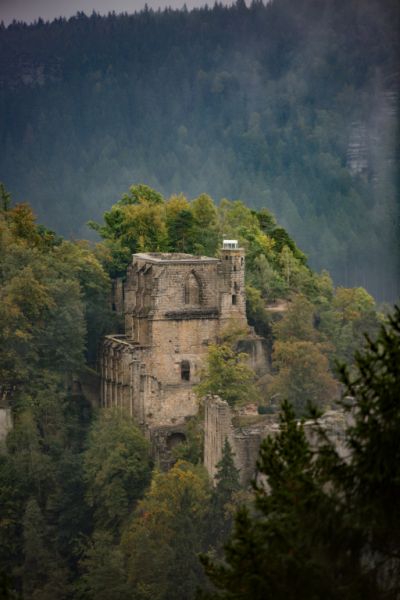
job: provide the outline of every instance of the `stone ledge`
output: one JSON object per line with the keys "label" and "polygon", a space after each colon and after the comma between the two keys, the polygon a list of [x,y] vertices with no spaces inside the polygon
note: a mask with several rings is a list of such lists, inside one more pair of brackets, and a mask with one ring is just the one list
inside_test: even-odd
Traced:
{"label": "stone ledge", "polygon": [[153,253],[139,253],[133,254],[133,260],[138,259],[155,264],[160,264],[164,263],[173,264],[186,264],[190,263],[199,264],[210,264],[219,262],[218,258],[203,256],[199,256],[183,253],[165,253],[155,252]]}
{"label": "stone ledge", "polygon": [[169,319],[176,320],[198,319],[219,318],[219,310],[215,306],[210,308],[194,308],[178,310],[173,311],[169,311],[165,313],[165,317]]}

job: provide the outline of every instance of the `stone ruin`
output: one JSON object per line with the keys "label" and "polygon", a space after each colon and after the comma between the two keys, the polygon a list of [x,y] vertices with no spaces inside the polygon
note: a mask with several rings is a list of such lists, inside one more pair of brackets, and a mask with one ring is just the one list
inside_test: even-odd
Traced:
{"label": "stone ruin", "polygon": [[248,332],[241,341],[249,355],[249,364],[261,374],[267,367],[267,356],[264,341],[249,328],[247,321],[244,277],[245,269],[245,253],[235,240],[225,240],[217,258],[178,253],[144,253],[134,254],[125,278],[114,281],[113,307],[124,321],[124,333],[105,336],[99,358],[99,369],[101,380],[101,406],[106,407],[120,407],[133,417],[152,442],[156,457],[166,464],[174,446],[185,439],[186,423],[198,413],[198,401],[193,387],[199,383],[209,345],[218,342],[227,326],[234,324]]}
{"label": "stone ruin", "polygon": [[[279,431],[278,414],[260,415],[251,407],[235,410],[231,409],[227,402],[216,396],[212,396],[205,399],[204,446],[204,464],[211,478],[214,479],[217,471],[216,465],[222,459],[223,446],[227,438],[234,455],[235,466],[239,471],[240,482],[247,486],[256,475],[256,463],[261,442],[268,436],[275,436]],[[339,455],[345,458],[348,454],[348,449],[346,445],[345,432],[352,415],[341,411],[331,410],[323,414],[318,420],[318,424],[330,440],[334,443]],[[318,443],[318,436],[315,423],[312,419],[304,423],[305,433],[312,446],[316,447]]]}

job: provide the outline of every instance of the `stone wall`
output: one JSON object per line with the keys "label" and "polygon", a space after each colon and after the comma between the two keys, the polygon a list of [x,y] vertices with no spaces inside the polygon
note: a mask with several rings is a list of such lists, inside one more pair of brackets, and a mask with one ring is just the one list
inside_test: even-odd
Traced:
{"label": "stone wall", "polygon": [[[133,415],[144,428],[149,430],[168,426],[172,428],[199,412],[194,387],[199,382],[209,345],[217,342],[224,328],[233,321],[241,327],[247,327],[244,279],[245,260],[243,248],[223,248],[219,258],[193,256],[188,254],[150,253],[134,255],[123,285],[121,279],[114,283],[114,306],[119,313],[122,306],[125,325],[124,334],[106,336],[99,357],[99,369],[101,377],[101,401],[103,406],[115,406],[123,408]],[[258,369],[261,365],[263,353],[261,339],[253,334],[249,359]]]}
{"label": "stone wall", "polygon": [[117,278],[112,281],[112,291],[111,289],[112,297],[112,309],[116,312],[121,315],[123,314],[124,306],[124,284],[122,278]]}
{"label": "stone wall", "polygon": [[216,473],[216,464],[220,461],[224,444],[226,438],[233,447],[233,437],[232,416],[228,404],[217,396],[211,396],[205,399],[204,445],[204,464],[212,480]]}
{"label": "stone wall", "polygon": [[[238,350],[248,354],[248,363],[260,376],[268,370],[268,357],[264,341],[247,325],[244,275],[245,271],[245,258],[243,248],[222,248],[219,258],[198,257],[185,254],[151,253],[134,255],[124,283],[120,280],[114,283],[114,307],[124,318],[125,328],[123,334],[106,336],[99,357],[99,369],[101,376],[101,404],[106,407],[116,406],[133,416],[151,441],[155,459],[162,468],[172,465],[174,444],[184,441],[187,421],[198,413],[198,401],[194,388],[199,382],[210,344],[218,343],[225,328],[232,325],[247,332],[238,342]],[[209,472],[213,474],[226,436],[230,438],[240,464],[242,480],[250,479],[254,470],[254,457],[257,453],[261,437],[253,432],[248,435],[233,435],[229,407],[221,401],[213,401],[206,413],[208,421],[205,461]]]}
{"label": "stone wall", "polygon": [[149,359],[149,368],[154,375],[166,384],[177,384],[181,382],[181,367],[182,361],[188,361],[190,366],[190,381],[194,384],[199,383],[200,373],[204,363],[204,358],[208,351],[209,344],[216,341],[219,329],[219,322],[217,318],[202,318],[180,319],[176,318],[153,321],[153,342],[151,355]]}
{"label": "stone wall", "polygon": [[7,407],[0,407],[0,449],[5,446],[5,441],[8,433],[12,428],[12,420],[11,409]]}
{"label": "stone wall", "polygon": [[[205,399],[204,444],[204,464],[211,478],[214,479],[216,472],[216,466],[222,457],[222,449],[227,438],[234,454],[235,467],[239,470],[240,480],[243,485],[250,483],[256,472],[256,463],[261,443],[267,436],[275,436],[279,431],[278,415],[270,415],[240,414],[231,410],[228,403],[215,396]],[[346,444],[345,431],[351,420],[351,415],[338,411],[328,411],[318,419],[318,426],[311,420],[305,422],[304,427],[306,435],[312,446],[316,447],[318,443],[317,427],[321,426],[328,437],[334,444],[341,457],[346,458],[349,452]]]}
{"label": "stone wall", "polygon": [[153,456],[156,463],[161,469],[165,470],[173,466],[175,461],[174,452],[174,448],[179,444],[186,441],[186,424],[184,424],[153,428],[150,432],[150,438]]}

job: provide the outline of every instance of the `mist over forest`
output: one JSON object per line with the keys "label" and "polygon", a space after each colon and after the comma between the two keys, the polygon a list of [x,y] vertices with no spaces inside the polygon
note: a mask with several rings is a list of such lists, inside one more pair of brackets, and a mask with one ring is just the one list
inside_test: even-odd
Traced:
{"label": "mist over forest", "polygon": [[[362,288],[335,287],[327,272],[312,272],[301,249],[267,209],[253,210],[238,201],[223,200],[218,207],[205,193],[190,202],[181,194],[167,199],[146,185],[132,186],[93,227],[103,240],[95,247],[84,241],[68,241],[37,222],[29,204],[15,204],[1,183],[0,200],[0,598],[7,600],[244,600],[328,597],[337,600],[397,600],[400,589],[399,529],[399,426],[400,310],[391,317],[380,312],[374,298]],[[143,422],[138,409],[147,399],[141,388],[132,389],[133,406],[117,395],[133,386],[130,371],[123,368],[117,352],[108,371],[104,372],[104,352],[110,343],[133,349],[128,363],[150,368],[149,362],[135,359],[134,350],[154,354],[163,336],[155,335],[150,346],[136,343],[124,320],[144,313],[136,296],[137,312],[124,302],[123,314],[111,300],[116,276],[133,272],[132,254],[139,251],[178,258],[192,254],[221,257],[217,262],[237,283],[228,297],[236,307],[237,294],[243,294],[242,308],[217,330],[217,338],[206,326],[210,309],[197,296],[187,310],[187,279],[169,274],[167,261],[161,268],[171,281],[177,306],[185,288],[185,309],[166,313],[164,322],[175,334],[174,349],[160,352],[151,375],[163,393],[163,402],[147,405]],[[205,398],[232,410],[234,431],[241,440],[251,426],[244,464],[236,461],[236,451],[227,436],[213,465],[205,461],[219,428],[209,431]],[[316,453],[305,433],[319,416],[328,418],[329,432],[346,447],[343,457],[327,435]],[[250,366],[252,343],[263,344],[262,365]],[[222,233],[239,240],[240,248],[220,251]],[[361,407],[345,428],[345,414],[353,405],[340,402],[341,394]],[[184,322],[192,326],[184,350],[177,334]],[[181,396],[178,410],[174,399],[181,390],[196,397],[194,405]],[[162,380],[166,360],[173,377],[169,390]],[[178,430],[179,443],[161,447],[159,434],[173,440]],[[195,344],[196,328],[205,341],[203,354]],[[184,362],[195,375],[189,381],[181,375]],[[100,391],[105,382],[114,395],[109,401]],[[227,252],[242,254],[231,269]],[[259,485],[253,487],[243,475],[243,466]],[[272,433],[261,440],[257,436],[259,426]],[[149,297],[147,281],[137,292]],[[157,298],[169,298],[162,284]],[[178,411],[190,405],[183,422]],[[258,438],[261,446],[256,470],[255,464]]]}
{"label": "mist over forest", "polygon": [[398,169],[398,72],[400,3],[396,0],[258,0],[237,0],[234,5],[163,11],[144,10],[135,14],[84,15],[48,22],[0,24],[0,598],[6,600],[286,600],[398,600],[400,596],[400,306],[390,307],[400,292]]}
{"label": "mist over forest", "polygon": [[266,5],[256,0],[248,7],[240,0],[234,6],[158,12],[146,9],[134,15],[85,16],[82,12],[71,18],[33,24],[14,23],[0,29],[0,178],[17,201],[29,200],[41,222],[70,238],[91,236],[85,223],[102,215],[132,183],[144,182],[166,195],[182,192],[191,199],[206,191],[217,202],[223,198],[240,199],[253,208],[265,207],[273,212],[307,255],[313,269],[328,268],[336,284],[363,286],[379,300],[394,301],[399,291],[399,217],[396,174],[399,162],[397,118],[398,80],[397,76],[399,6],[395,0],[319,0],[274,0]]}

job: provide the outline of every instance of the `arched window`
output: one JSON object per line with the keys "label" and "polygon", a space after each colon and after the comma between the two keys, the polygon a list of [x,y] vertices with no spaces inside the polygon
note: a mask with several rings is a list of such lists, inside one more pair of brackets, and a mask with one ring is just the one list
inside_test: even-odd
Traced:
{"label": "arched window", "polygon": [[186,442],[186,437],[183,433],[177,432],[170,435],[169,435],[166,441],[167,449],[171,451],[174,448],[178,445],[182,443]]}
{"label": "arched window", "polygon": [[186,280],[185,284],[184,295],[184,300],[185,304],[192,305],[200,305],[200,288],[199,283],[196,277],[193,273],[190,273]]}
{"label": "arched window", "polygon": [[181,379],[184,381],[190,381],[190,365],[189,361],[185,360],[184,359],[181,363]]}

